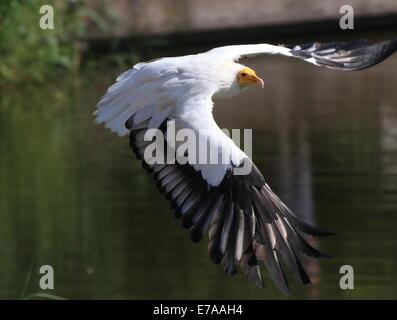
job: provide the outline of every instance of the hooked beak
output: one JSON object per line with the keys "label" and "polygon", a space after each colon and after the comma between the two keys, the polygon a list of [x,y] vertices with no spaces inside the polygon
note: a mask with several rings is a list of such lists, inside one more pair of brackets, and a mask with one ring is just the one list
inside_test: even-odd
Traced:
{"label": "hooked beak", "polygon": [[253,81],[260,84],[262,89],[263,87],[264,89],[264,82],[261,78],[256,75],[253,75],[252,78]]}

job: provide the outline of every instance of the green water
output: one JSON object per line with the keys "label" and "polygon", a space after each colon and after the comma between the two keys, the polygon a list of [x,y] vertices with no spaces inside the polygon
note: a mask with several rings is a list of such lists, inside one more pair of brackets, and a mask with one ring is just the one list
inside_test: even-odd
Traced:
{"label": "green water", "polygon": [[[0,116],[0,298],[7,299],[40,292],[38,267],[45,264],[52,265],[55,273],[55,289],[49,293],[72,299],[163,299],[284,299],[265,274],[266,289],[256,289],[240,273],[233,277],[225,275],[221,267],[211,263],[207,254],[207,238],[198,244],[192,244],[187,233],[174,218],[169,206],[128,148],[128,138],[120,138],[94,123],[91,114],[96,103],[119,70],[109,70],[90,77],[82,77],[71,82],[62,81],[19,91],[1,92]],[[350,73],[320,69],[302,62],[279,57],[262,57],[245,61],[265,79],[265,89],[253,88],[234,99],[217,103],[215,114],[222,128],[253,128],[253,157],[268,182],[296,213],[323,230],[336,232],[337,236],[312,240],[314,245],[334,258],[323,260],[306,259],[305,263],[314,283],[309,286],[300,286],[289,276],[295,298],[338,299],[397,298],[397,55],[379,66],[362,72]],[[340,290],[339,285],[339,267],[346,264],[355,269],[355,290]]]}

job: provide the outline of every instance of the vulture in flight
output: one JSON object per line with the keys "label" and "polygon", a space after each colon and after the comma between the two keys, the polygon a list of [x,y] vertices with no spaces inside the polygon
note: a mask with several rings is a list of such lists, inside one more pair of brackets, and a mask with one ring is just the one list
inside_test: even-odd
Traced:
{"label": "vulture in flight", "polygon": [[[209,238],[208,248],[210,259],[217,264],[222,263],[227,274],[234,275],[239,266],[247,277],[258,287],[264,287],[259,264],[264,264],[270,277],[281,292],[288,295],[290,291],[284,271],[284,265],[303,285],[311,282],[300,261],[301,254],[316,258],[327,256],[311,246],[302,234],[313,236],[326,236],[332,234],[318,230],[294,214],[272,190],[260,172],[250,159],[218,126],[213,117],[214,99],[233,98],[252,84],[260,84],[263,88],[263,81],[253,70],[237,62],[241,58],[267,54],[277,54],[302,60],[317,66],[348,71],[362,70],[378,64],[397,50],[397,39],[390,41],[375,43],[365,40],[348,42],[318,43],[290,46],[279,46],[267,44],[235,45],[218,47],[202,53],[177,57],[167,57],[148,62],[138,63],[131,69],[121,74],[98,103],[95,113],[97,123],[104,123],[107,128],[121,136],[128,134],[131,148],[144,167],[155,180],[160,191],[170,202],[177,218],[181,218],[183,226],[189,230],[191,239],[198,243],[207,231]],[[197,140],[190,139],[189,143],[167,139],[168,134],[171,129],[177,132],[188,130],[196,135]]]}

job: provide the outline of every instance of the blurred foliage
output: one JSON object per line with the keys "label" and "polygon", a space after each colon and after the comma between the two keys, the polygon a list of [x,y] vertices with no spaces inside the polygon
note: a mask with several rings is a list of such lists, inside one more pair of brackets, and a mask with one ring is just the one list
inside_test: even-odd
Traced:
{"label": "blurred foliage", "polygon": [[[81,58],[84,53],[84,44],[82,40],[86,36],[88,24],[95,25],[104,32],[109,28],[109,23],[115,23],[116,19],[114,11],[104,12],[110,19],[105,19],[95,11],[87,7],[83,1],[37,0],[9,0],[0,2],[0,79],[2,84],[23,85],[34,82],[39,82],[62,75],[72,74],[78,70],[81,64]],[[39,12],[41,5],[51,5],[54,9],[54,29],[42,30],[39,25],[40,18],[44,15]],[[124,59],[120,56],[116,56],[115,61],[118,65]],[[94,62],[88,65],[95,65]]]}
{"label": "blurred foliage", "polygon": [[[76,39],[84,33],[84,23],[77,8],[72,8],[67,2],[50,0],[43,1],[35,0],[17,0],[13,1],[5,1],[0,3],[1,28],[0,33],[0,76],[8,82],[17,83],[34,80],[42,80],[54,71],[58,72],[75,69],[79,63],[79,51]],[[54,30],[42,30],[39,26],[39,21],[42,16],[39,12],[40,7],[45,4],[53,5],[54,11]]]}

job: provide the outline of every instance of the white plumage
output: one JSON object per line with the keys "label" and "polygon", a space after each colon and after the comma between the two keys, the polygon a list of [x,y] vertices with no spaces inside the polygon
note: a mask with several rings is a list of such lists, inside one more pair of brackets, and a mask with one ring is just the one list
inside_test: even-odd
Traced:
{"label": "white plumage", "polygon": [[[230,60],[221,59],[219,54],[211,51],[204,54],[186,56],[177,58],[164,58],[148,63],[140,63],[130,70],[119,76],[116,83],[110,87],[107,93],[98,104],[96,114],[98,123],[105,122],[105,127],[121,136],[129,133],[125,126],[126,122],[132,115],[134,124],[139,124],[149,119],[148,128],[158,128],[167,117],[176,120],[177,129],[189,128],[197,131],[206,132],[209,143],[224,147],[229,154],[228,161],[238,166],[246,155],[219,129],[212,116],[212,110],[213,106],[212,97],[225,97],[237,95],[241,90],[237,83],[236,74],[245,67]],[[195,164],[194,168],[202,173],[203,178],[207,180],[212,186],[220,183],[228,166],[224,164],[213,167],[205,165]]]}

